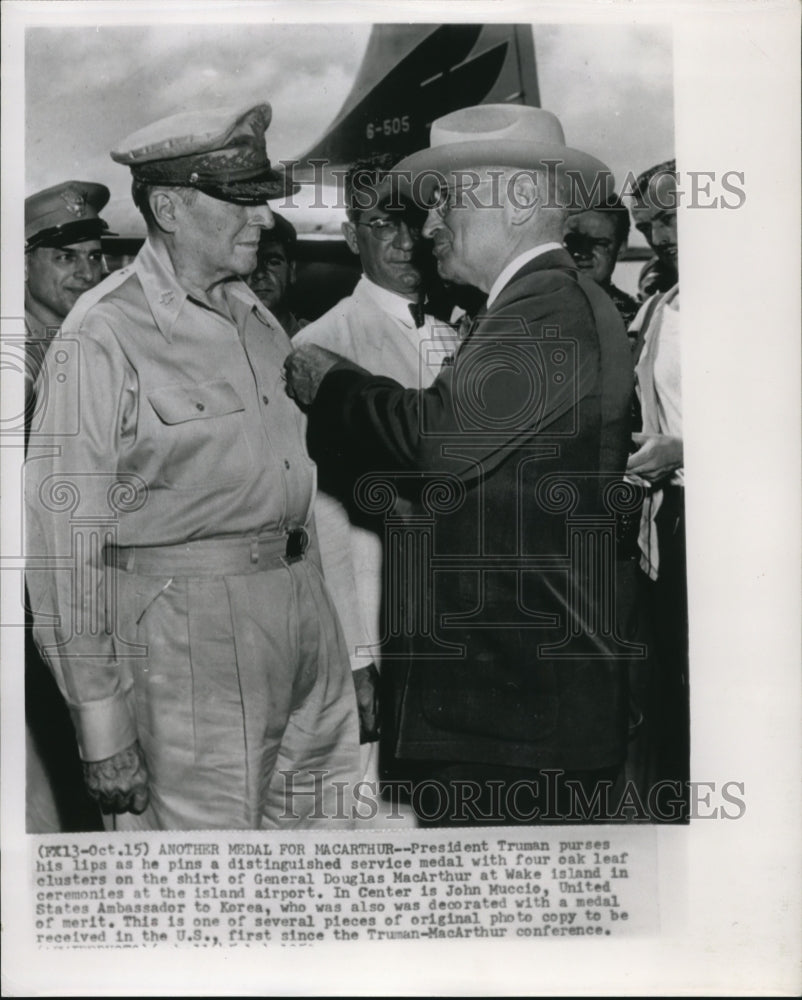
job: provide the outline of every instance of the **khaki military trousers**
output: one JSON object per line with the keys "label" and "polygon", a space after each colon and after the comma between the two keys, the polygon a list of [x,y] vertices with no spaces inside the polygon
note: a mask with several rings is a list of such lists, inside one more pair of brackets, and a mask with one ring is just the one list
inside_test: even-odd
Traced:
{"label": "khaki military trousers", "polygon": [[208,543],[207,572],[198,572],[198,556],[204,556],[203,543],[193,543],[192,574],[179,565],[174,574],[115,567],[121,661],[137,729],[150,774],[150,803],[144,814],[106,817],[108,826],[118,829],[249,829],[311,826],[344,827],[352,826],[351,791],[359,776],[358,720],[351,671],[340,626],[316,561],[306,557],[293,562],[273,560],[271,567],[243,573],[238,559],[232,562],[230,575],[217,542]]}

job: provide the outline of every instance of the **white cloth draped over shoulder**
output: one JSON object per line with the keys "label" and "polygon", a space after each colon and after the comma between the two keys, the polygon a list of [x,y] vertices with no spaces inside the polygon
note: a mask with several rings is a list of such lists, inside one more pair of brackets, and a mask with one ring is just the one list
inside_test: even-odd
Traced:
{"label": "white cloth draped over shoulder", "polygon": [[[637,389],[640,401],[643,423],[642,431],[646,434],[660,434],[682,438],[681,351],[679,316],[679,285],[661,294],[656,304],[650,311],[650,302],[645,303],[630,328],[634,332],[639,332],[648,311],[652,313],[644,333],[643,347],[636,366]],[[659,572],[659,552],[655,519],[663,501],[663,489],[657,486],[647,495],[644,505],[638,541],[641,552],[641,568],[652,580],[657,579]],[[684,485],[684,471],[681,467],[672,474],[670,484]]]}

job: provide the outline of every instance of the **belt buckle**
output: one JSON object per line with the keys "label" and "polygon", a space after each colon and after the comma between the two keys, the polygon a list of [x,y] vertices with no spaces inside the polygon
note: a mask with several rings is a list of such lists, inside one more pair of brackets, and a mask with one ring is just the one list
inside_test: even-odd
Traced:
{"label": "belt buckle", "polygon": [[285,561],[289,564],[299,561],[303,558],[309,543],[309,537],[305,528],[301,527],[290,530],[287,537],[285,556]]}

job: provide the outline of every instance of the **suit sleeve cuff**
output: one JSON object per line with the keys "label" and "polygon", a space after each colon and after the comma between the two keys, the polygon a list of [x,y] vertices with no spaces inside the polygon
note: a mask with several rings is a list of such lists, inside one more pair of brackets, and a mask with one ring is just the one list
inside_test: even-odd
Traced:
{"label": "suit sleeve cuff", "polygon": [[104,760],[127,748],[137,740],[136,727],[127,703],[125,694],[118,692],[108,698],[71,706],[71,712],[76,731],[81,759],[88,762]]}

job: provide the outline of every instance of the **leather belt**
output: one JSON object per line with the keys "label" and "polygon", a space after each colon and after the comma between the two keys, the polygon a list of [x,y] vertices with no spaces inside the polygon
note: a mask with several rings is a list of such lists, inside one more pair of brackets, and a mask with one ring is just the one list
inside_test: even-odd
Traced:
{"label": "leather belt", "polygon": [[274,536],[215,538],[197,540],[175,545],[155,546],[104,547],[104,560],[106,564],[128,572],[160,576],[219,576],[249,574],[290,565],[304,558],[309,544],[309,535],[304,527],[292,529],[285,534]]}

